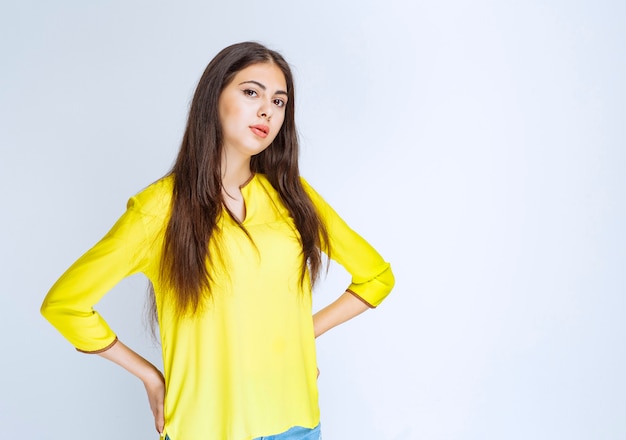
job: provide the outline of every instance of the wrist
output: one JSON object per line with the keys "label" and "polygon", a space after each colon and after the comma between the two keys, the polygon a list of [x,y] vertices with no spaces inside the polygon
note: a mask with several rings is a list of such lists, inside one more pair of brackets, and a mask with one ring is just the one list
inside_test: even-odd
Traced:
{"label": "wrist", "polygon": [[148,363],[138,376],[143,383],[146,387],[152,386],[156,384],[162,384],[164,379],[162,373],[153,365]]}

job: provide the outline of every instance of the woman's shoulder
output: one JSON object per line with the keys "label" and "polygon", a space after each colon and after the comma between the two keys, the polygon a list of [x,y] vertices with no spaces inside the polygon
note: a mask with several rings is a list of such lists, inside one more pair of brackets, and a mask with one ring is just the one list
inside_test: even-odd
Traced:
{"label": "woman's shoulder", "polygon": [[321,197],[317,191],[313,187],[303,176],[299,176],[300,181],[304,190],[314,203],[316,203]]}
{"label": "woman's shoulder", "polygon": [[173,175],[168,175],[151,184],[129,199],[128,207],[140,211],[145,214],[156,216],[164,216],[168,215],[172,199],[174,184],[174,179]]}

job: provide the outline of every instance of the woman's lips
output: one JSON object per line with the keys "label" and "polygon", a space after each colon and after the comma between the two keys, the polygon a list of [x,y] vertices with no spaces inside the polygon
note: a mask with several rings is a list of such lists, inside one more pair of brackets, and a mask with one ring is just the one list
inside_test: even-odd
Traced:
{"label": "woman's lips", "polygon": [[266,138],[268,136],[269,132],[269,127],[265,125],[259,124],[260,125],[257,125],[249,126],[253,133],[262,138]]}

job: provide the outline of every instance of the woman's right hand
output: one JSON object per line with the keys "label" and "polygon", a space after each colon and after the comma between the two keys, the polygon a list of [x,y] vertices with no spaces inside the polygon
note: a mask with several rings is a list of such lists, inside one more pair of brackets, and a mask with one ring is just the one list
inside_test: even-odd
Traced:
{"label": "woman's right hand", "polygon": [[158,433],[161,434],[164,428],[164,408],[165,386],[164,378],[161,372],[155,368],[154,373],[144,380],[144,384],[147,394],[151,410],[154,417],[155,427]]}
{"label": "woman's right hand", "polygon": [[109,348],[104,351],[99,353],[99,355],[119,365],[143,381],[154,417],[156,430],[161,434],[164,428],[164,411],[165,381],[163,375],[159,369],[118,340],[116,340]]}

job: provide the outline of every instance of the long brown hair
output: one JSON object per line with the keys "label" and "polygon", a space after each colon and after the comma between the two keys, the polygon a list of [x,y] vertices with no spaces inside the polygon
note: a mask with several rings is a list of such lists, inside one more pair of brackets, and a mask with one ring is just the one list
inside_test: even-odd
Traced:
{"label": "long brown hair", "polygon": [[317,212],[300,181],[298,161],[299,150],[294,113],[294,84],[290,67],[280,54],[254,42],[244,42],[227,47],[218,53],[207,66],[195,90],[181,147],[175,163],[169,174],[175,178],[170,220],[166,228],[161,266],[161,281],[174,295],[174,303],[179,316],[195,314],[211,295],[211,264],[220,256],[210,254],[209,244],[222,211],[222,130],[218,114],[218,103],[221,93],[238,72],[248,66],[258,63],[273,63],[280,68],[285,77],[288,95],[283,125],[271,145],[251,159],[251,172],[264,174],[278,193],[293,218],[301,239],[302,251],[301,283],[306,279],[307,267],[313,284],[318,277],[322,266],[321,248],[330,253],[327,232]]}

